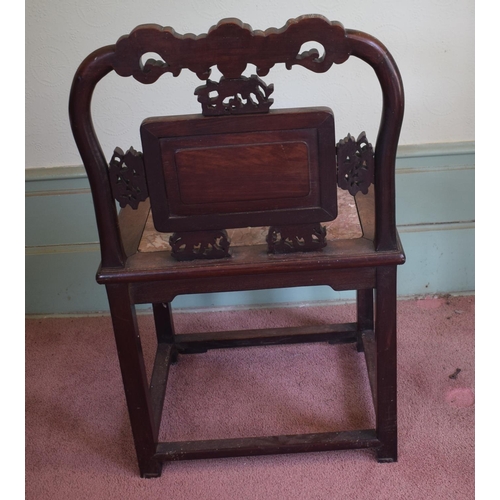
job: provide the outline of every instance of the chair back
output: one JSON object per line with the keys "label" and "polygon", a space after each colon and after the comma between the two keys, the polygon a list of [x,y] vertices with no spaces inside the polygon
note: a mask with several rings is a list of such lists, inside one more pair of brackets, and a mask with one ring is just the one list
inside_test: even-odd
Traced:
{"label": "chair back", "polygon": [[[277,226],[313,224],[334,219],[337,214],[336,184],[353,194],[367,193],[370,185],[375,184],[375,248],[380,251],[396,249],[398,245],[395,221],[395,161],[404,108],[403,86],[397,66],[387,49],[370,35],[344,27],[321,16],[303,16],[289,21],[280,29],[256,30],[236,19],[224,19],[202,36],[180,35],[172,29],[150,24],[139,26],[112,45],[100,48],[86,58],[76,72],[71,91],[69,109],[72,130],[89,178],[95,208],[104,268],[125,266],[127,254],[115,200],[125,209],[134,209],[149,198],[156,229],[167,232],[218,231],[228,228],[266,225]],[[285,64],[287,69],[299,66],[320,74],[352,57],[358,57],[373,68],[380,84],[383,97],[382,117],[374,151],[363,134],[356,139],[349,135],[336,146],[333,113],[327,108],[272,110],[274,86],[262,80],[275,64]],[[111,70],[123,77],[131,77],[144,84],[151,84],[166,72],[178,77],[183,68],[194,72],[205,84],[193,90],[202,107],[201,115],[148,118],[141,125],[142,151],[115,149],[110,162],[106,160],[92,124],[91,103],[94,88]],[[325,48],[321,56],[316,49],[301,52],[302,45],[313,40]],[[210,80],[210,71],[215,65],[223,75],[219,82]],[[249,77],[242,75],[248,64],[255,64],[257,74]],[[143,55],[154,52],[159,58],[143,61]]]}

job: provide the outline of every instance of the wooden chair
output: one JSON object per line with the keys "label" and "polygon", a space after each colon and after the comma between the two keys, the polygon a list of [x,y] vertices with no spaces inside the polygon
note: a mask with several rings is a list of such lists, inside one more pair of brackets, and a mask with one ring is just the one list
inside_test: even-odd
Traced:
{"label": "wooden chair", "polygon": [[[305,16],[289,21],[283,28],[257,32],[236,19],[224,19],[202,36],[180,35],[171,28],[142,24],[112,45],[97,49],[82,62],[73,80],[69,108],[72,131],[88,174],[94,202],[102,257],[96,280],[106,288],[141,477],[160,477],[164,461],[344,449],[373,448],[380,463],[397,461],[396,382],[396,268],[406,260],[395,225],[395,159],[404,106],[402,81],[395,63],[387,49],[375,38],[319,16]],[[182,442],[157,442],[169,366],[180,354],[199,353],[209,349],[303,342],[355,343],[359,351],[364,351],[376,415],[376,429],[298,435]],[[327,326],[182,334],[174,333],[171,302],[179,294],[280,288],[324,284],[336,290],[357,290],[357,322]],[[327,108],[271,110],[273,87],[261,80],[277,62],[290,69],[297,64],[315,72],[326,72],[332,65],[344,62],[351,56],[358,57],[374,69],[383,93],[383,107],[379,132],[374,150],[363,134],[335,142],[333,113]],[[108,163],[92,126],[91,99],[96,84],[112,70],[122,77],[130,76],[148,85],[167,72],[177,77],[182,69],[192,70],[205,84],[195,90],[203,114],[145,119],[141,126],[143,152],[115,150]],[[136,304],[152,304],[158,344],[150,385],[145,368],[135,313]],[[340,196],[354,197],[361,230],[358,238],[332,239],[322,222],[336,221]],[[139,251],[145,226],[152,215],[156,232],[169,235],[170,248],[152,252]],[[227,229],[255,227],[257,238],[266,227],[267,235],[254,245],[231,245]],[[322,56],[314,49],[300,53],[302,44],[311,40],[323,45],[325,52]],[[217,66],[223,76],[219,82],[209,80],[211,66]],[[258,75],[242,76],[247,64],[255,64]],[[142,55],[153,52],[161,57],[141,63]],[[122,208],[117,212],[116,199]]]}

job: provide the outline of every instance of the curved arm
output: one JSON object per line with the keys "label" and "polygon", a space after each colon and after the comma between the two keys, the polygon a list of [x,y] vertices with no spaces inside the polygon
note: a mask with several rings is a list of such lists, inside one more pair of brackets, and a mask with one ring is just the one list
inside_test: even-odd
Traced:
{"label": "curved arm", "polygon": [[120,267],[124,265],[126,259],[124,250],[122,245],[116,209],[111,190],[108,173],[108,166],[94,129],[91,116],[91,103],[93,92],[97,83],[113,69],[114,44],[99,49],[92,53],[82,62],[75,75],[70,93],[69,108],[70,121],[74,137],[88,175],[92,193],[101,248],[102,265],[106,267]]}
{"label": "curved arm", "polygon": [[398,247],[397,239],[395,213],[395,166],[398,141],[402,124],[404,111],[404,93],[402,81],[397,65],[391,55],[382,43],[368,34],[353,30],[346,30],[347,37],[351,43],[352,55],[361,59],[370,65],[374,70],[381,86],[383,98],[382,114],[375,149],[375,204],[376,220],[375,245],[377,250],[394,250]]}

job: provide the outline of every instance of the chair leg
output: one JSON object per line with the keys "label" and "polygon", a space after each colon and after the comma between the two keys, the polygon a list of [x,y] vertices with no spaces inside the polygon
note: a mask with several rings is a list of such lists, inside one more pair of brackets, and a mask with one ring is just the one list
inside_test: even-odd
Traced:
{"label": "chair leg", "polygon": [[382,444],[377,450],[377,458],[379,462],[397,462],[397,361],[396,338],[396,266],[385,266],[377,268],[376,306],[375,317],[376,361],[376,425],[377,437]]}
{"label": "chair leg", "polygon": [[[170,301],[165,303],[153,303],[153,313],[157,338],[159,344],[165,343],[169,344],[173,344],[175,340],[175,332]],[[172,354],[172,359],[171,363],[177,362],[178,354],[176,350]]]}
{"label": "chair leg", "polygon": [[156,451],[157,432],[155,428],[148,383],[134,305],[131,300],[128,285],[107,285],[106,288],[109,302],[117,349],[130,420],[141,477],[160,477],[162,470],[162,463],[152,457]]}
{"label": "chair leg", "polygon": [[364,351],[361,335],[364,330],[373,330],[373,289],[356,290],[357,300],[356,302],[357,306],[357,314],[358,332],[356,345],[358,353]]}
{"label": "chair leg", "polygon": [[158,343],[174,343],[174,328],[171,307],[171,302],[165,303],[157,303],[153,304],[153,312]]}

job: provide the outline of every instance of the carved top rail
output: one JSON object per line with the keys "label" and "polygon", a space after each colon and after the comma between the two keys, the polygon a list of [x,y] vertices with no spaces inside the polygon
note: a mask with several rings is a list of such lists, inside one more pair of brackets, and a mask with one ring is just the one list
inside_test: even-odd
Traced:
{"label": "carved top rail", "polygon": [[[276,63],[284,63],[288,69],[295,65],[300,65],[314,72],[326,72],[334,63],[339,64],[347,60],[351,52],[344,27],[337,21],[332,22],[321,16],[303,16],[296,19],[290,20],[281,29],[271,28],[265,31],[252,30],[250,26],[234,18],[222,20],[205,34],[197,36],[190,34],[180,35],[174,29],[153,24],[141,25],[136,28],[128,35],[122,37],[117,41],[113,63],[114,69],[120,76],[132,76],[142,83],[152,83],[168,71],[177,77],[183,68],[191,70],[203,81],[209,78],[212,66],[216,65],[226,79],[240,78],[248,64],[255,64],[258,76],[265,76]],[[325,53],[321,56],[315,48],[301,53],[300,49],[303,44],[314,40],[324,46]],[[140,60],[145,53],[157,53],[163,60],[149,60],[144,63]]]}
{"label": "carved top rail", "polygon": [[[281,29],[272,28],[262,31],[256,30],[236,19],[224,19],[203,35],[178,34],[173,28],[150,24],[139,26],[118,40],[116,44],[100,48],[88,56],[81,64],[74,77],[69,104],[70,120],[74,137],[87,172],[93,196],[101,245],[102,265],[106,267],[122,267],[126,262],[109,176],[107,159],[103,153],[93,127],[91,113],[91,102],[94,89],[98,82],[113,70],[121,76],[131,76],[143,84],[153,83],[166,72],[178,77],[182,69],[193,71],[207,85],[197,89],[198,100],[205,106],[203,114],[217,114],[247,112],[266,112],[273,101],[269,97],[273,90],[271,85],[265,85],[258,77],[266,75],[275,64],[284,64],[289,70],[298,64],[314,72],[325,72],[334,64],[344,63],[350,56],[361,58],[374,69],[382,89],[383,107],[378,137],[375,147],[376,211],[376,250],[391,250],[398,247],[395,226],[395,187],[394,170],[397,145],[403,117],[404,103],[402,81],[394,60],[382,43],[368,34],[344,28],[341,23],[318,16],[302,16],[287,22]],[[231,92],[235,79],[248,89],[249,94],[260,95],[256,108],[233,97],[228,104],[221,103]],[[320,55],[316,49],[301,52],[302,44],[313,41],[323,45],[324,53]],[[212,66],[216,66],[224,77],[218,84],[208,81]],[[248,64],[256,65],[258,76],[250,79],[242,76]],[[214,104],[208,96],[214,86],[223,94]],[[158,59],[142,60],[147,53],[158,53]]]}

